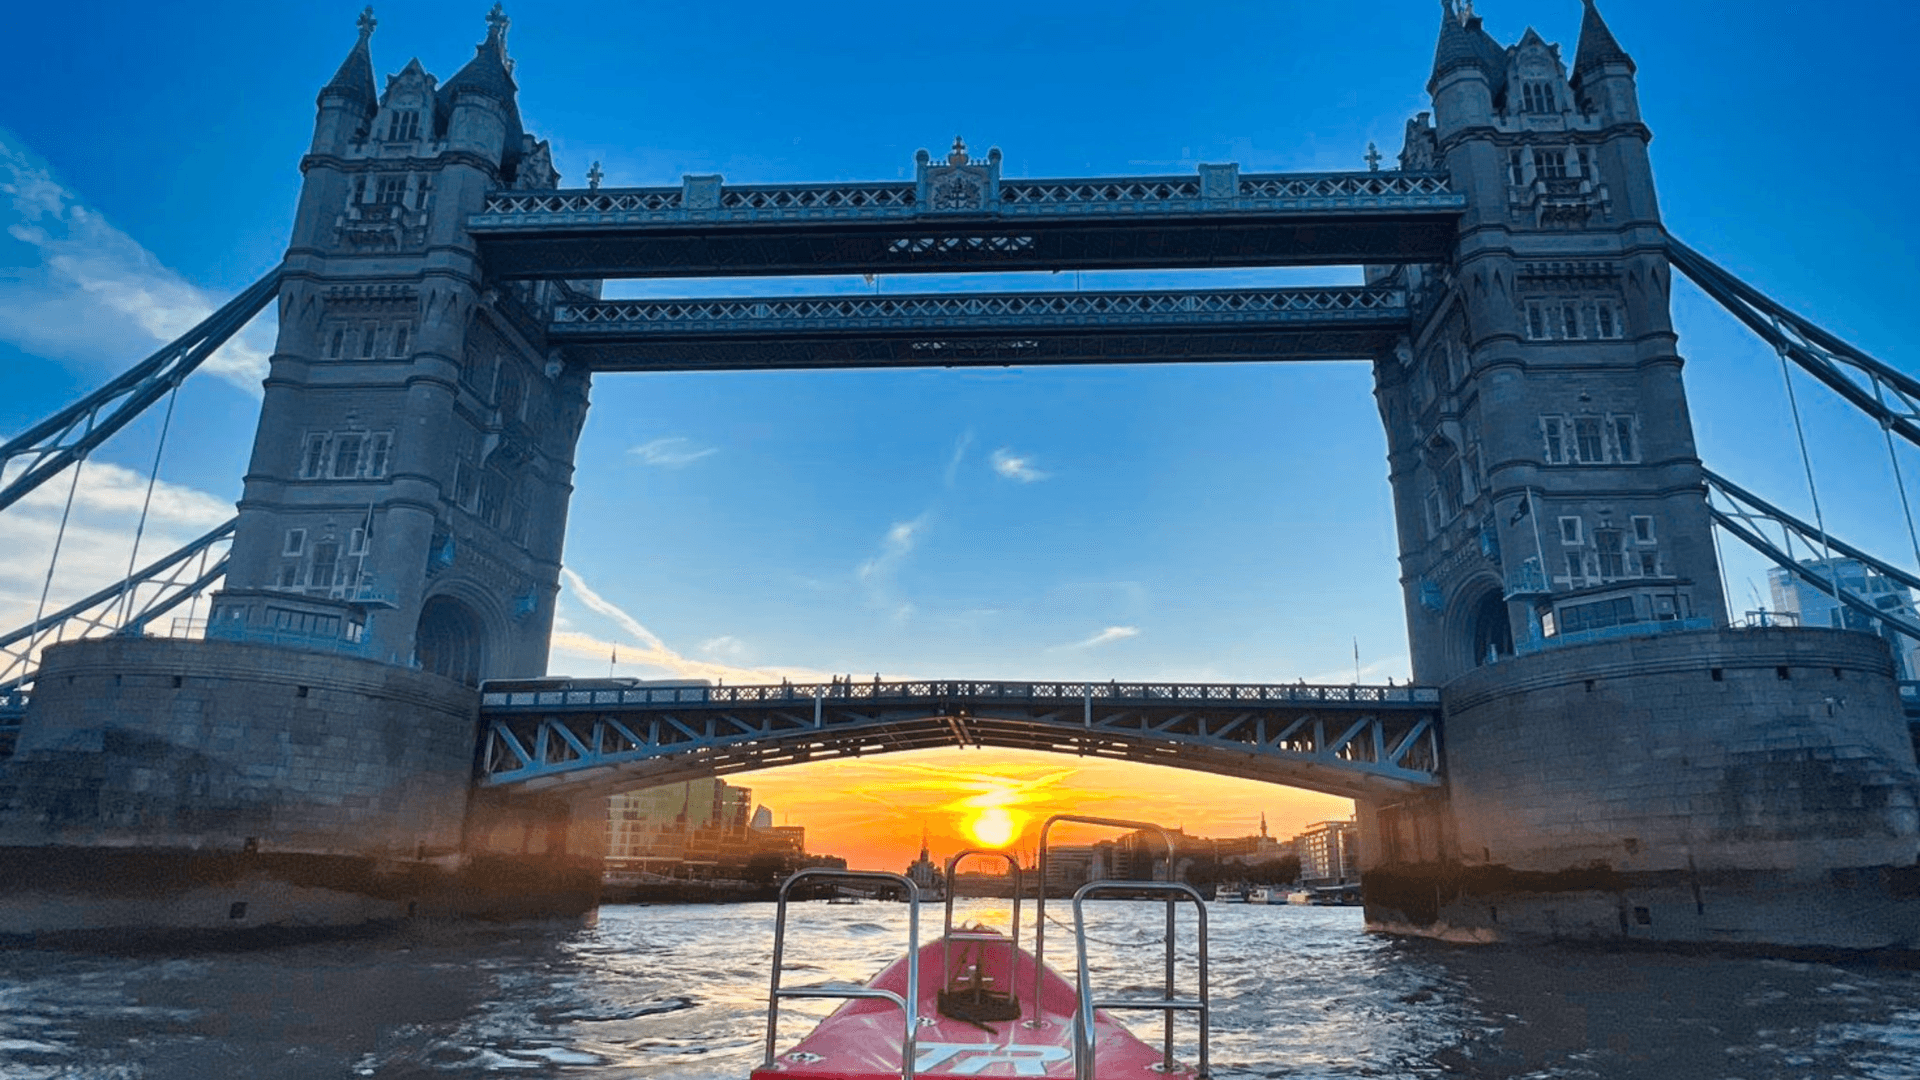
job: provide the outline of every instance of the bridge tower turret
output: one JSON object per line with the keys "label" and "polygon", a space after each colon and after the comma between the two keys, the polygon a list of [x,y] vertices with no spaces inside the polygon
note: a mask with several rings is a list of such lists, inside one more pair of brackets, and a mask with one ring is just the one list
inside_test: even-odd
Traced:
{"label": "bridge tower turret", "polygon": [[1429,88],[1435,110],[1409,123],[1401,166],[1445,171],[1468,202],[1451,265],[1371,271],[1371,278],[1402,274],[1414,297],[1417,324],[1409,341],[1376,364],[1377,394],[1388,432],[1415,677],[1440,683],[1554,637],[1633,624],[1727,623],[1668,302],[1671,277],[1634,84],[1634,66],[1589,0],[1572,73],[1554,47],[1530,29],[1510,48],[1497,44],[1468,6],[1446,0]]}
{"label": "bridge tower turret", "polygon": [[370,50],[372,9],[361,15],[359,40],[319,97],[314,137],[283,275],[279,327],[225,588],[213,605],[208,636],[333,649],[475,682],[481,677],[544,674],[576,440],[587,408],[588,376],[544,342],[545,311],[562,292],[595,286],[490,282],[463,225],[491,188],[553,188],[558,180],[547,145],[522,130],[504,12],[496,4],[474,58],[442,85],[414,59],[376,95]]}

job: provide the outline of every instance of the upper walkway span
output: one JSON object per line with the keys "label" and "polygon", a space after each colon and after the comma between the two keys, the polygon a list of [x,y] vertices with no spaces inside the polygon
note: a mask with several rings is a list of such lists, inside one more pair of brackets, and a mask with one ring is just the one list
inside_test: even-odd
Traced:
{"label": "upper walkway span", "polygon": [[583,794],[820,760],[943,746],[994,746],[1136,761],[1274,782],[1349,797],[1388,797],[1433,789],[1440,784],[1440,690],[1416,686],[920,681],[730,686],[627,686],[595,680],[547,688],[492,690],[482,694],[482,785]]}
{"label": "upper walkway span", "polygon": [[1388,350],[1410,326],[1405,290],[1373,287],[1044,293],[877,295],[605,301],[557,304],[547,335],[598,371],[939,366],[1368,358]]}
{"label": "upper walkway span", "polygon": [[1440,173],[1240,174],[1236,165],[1204,166],[1191,175],[1002,180],[996,151],[984,164],[957,154],[939,166],[921,160],[916,181],[779,185],[726,185],[720,177],[687,177],[679,187],[492,192],[466,224],[493,275],[505,278],[596,278],[1270,266],[1442,262],[1450,257],[1465,201]]}

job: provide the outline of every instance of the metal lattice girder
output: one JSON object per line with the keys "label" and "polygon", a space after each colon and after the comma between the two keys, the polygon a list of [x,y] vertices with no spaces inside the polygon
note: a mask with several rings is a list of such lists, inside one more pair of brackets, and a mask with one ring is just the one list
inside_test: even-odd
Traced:
{"label": "metal lattice girder", "polygon": [[547,335],[597,370],[651,370],[1205,361],[1371,357],[1410,329],[1405,290],[1367,286],[1245,290],[897,295],[610,301],[559,305]]}
{"label": "metal lattice girder", "polygon": [[1203,175],[996,181],[991,198],[974,210],[956,214],[922,204],[915,182],[732,186],[690,177],[683,187],[493,192],[466,226],[483,250],[491,273],[507,277],[630,277],[717,274],[895,273],[952,270],[1298,265],[1442,261],[1452,249],[1465,198],[1451,191],[1445,175],[1432,173],[1240,174],[1215,172],[1229,188],[1217,191]]}
{"label": "metal lattice girder", "polygon": [[0,696],[34,680],[40,650],[58,641],[120,633],[140,634],[149,623],[211,587],[224,576],[232,537],[238,518],[227,521],[175,551],[147,565],[128,578],[68,606],[0,636]]}
{"label": "metal lattice girder", "polygon": [[277,269],[248,288],[185,334],[85,398],[0,445],[0,476],[12,477],[0,489],[0,509],[6,508],[87,454],[169,392],[261,311],[277,293],[280,278]]}
{"label": "metal lattice girder", "polygon": [[[1770,560],[1846,606],[1873,619],[1882,621],[1905,635],[1920,641],[1920,624],[1898,612],[1878,608],[1870,598],[1845,587],[1844,580],[1836,583],[1819,563],[1810,568],[1791,555],[1791,537],[1798,537],[1811,553],[1823,545],[1842,556],[1850,558],[1909,589],[1920,589],[1920,578],[1841,541],[1708,470],[1703,470],[1711,494],[1721,496],[1730,506],[1724,509],[1709,502],[1708,511],[1714,522]],[[1777,544],[1764,533],[1767,525],[1779,530],[1783,543]]]}
{"label": "metal lattice girder", "polygon": [[1041,750],[1155,763],[1277,782],[1349,797],[1404,796],[1439,784],[1439,690],[1425,687],[915,681],[723,687],[604,687],[484,694],[482,783],[531,790],[563,787],[574,791],[667,782],[816,760],[940,746],[969,745]]}
{"label": "metal lattice girder", "polygon": [[1889,430],[1920,446],[1920,380],[1880,361],[1795,314],[1671,236],[1668,240],[1670,262],[1778,351]]}

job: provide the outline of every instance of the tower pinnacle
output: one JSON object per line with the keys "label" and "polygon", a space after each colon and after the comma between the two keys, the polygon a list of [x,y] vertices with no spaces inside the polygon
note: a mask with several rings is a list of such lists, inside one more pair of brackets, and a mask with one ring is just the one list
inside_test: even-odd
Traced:
{"label": "tower pinnacle", "polygon": [[373,9],[369,6],[363,10],[357,21],[359,32],[358,40],[330,81],[322,90],[321,96],[335,95],[348,98],[370,111],[378,96],[370,56],[370,39],[377,22],[373,16]]}
{"label": "tower pinnacle", "polygon": [[1576,77],[1611,63],[1624,64],[1630,72],[1635,70],[1635,63],[1619,44],[1598,10],[1595,0],[1584,0],[1584,14],[1573,69]]}

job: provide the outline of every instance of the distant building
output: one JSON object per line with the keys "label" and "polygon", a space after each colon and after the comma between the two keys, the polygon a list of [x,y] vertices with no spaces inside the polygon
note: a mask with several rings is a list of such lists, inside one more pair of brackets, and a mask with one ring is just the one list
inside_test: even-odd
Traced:
{"label": "distant building", "polygon": [[922,843],[917,860],[907,868],[905,876],[911,881],[925,894],[944,893],[944,876],[942,870],[931,859],[926,833],[923,829]]}
{"label": "distant building", "polygon": [[742,866],[755,855],[770,851],[798,859],[804,855],[804,828],[771,826],[772,814],[763,807],[749,818],[752,806],[751,789],[736,787],[718,779],[703,779],[615,794],[609,800],[607,871],[712,876],[722,867]]}
{"label": "distant building", "polygon": [[1101,844],[1073,846],[1050,846],[1048,850],[1045,885],[1050,895],[1068,893],[1089,882],[1108,877],[1115,845],[1110,841]]}
{"label": "distant building", "polygon": [[[1889,624],[1838,602],[1826,586],[1816,586],[1784,568],[1772,568],[1768,573],[1774,611],[1795,617],[1801,626],[1839,628],[1876,633],[1888,639],[1895,661],[1897,677],[1904,680],[1920,677],[1920,643],[1894,630]],[[1920,623],[1911,591],[1852,558],[1835,558],[1830,563],[1823,559],[1802,559],[1801,565],[1823,580],[1835,575],[1842,590],[1857,595],[1878,609]]]}
{"label": "distant building", "polygon": [[1358,880],[1359,867],[1357,826],[1351,821],[1326,821],[1308,827],[1295,840],[1301,864],[1300,879],[1303,884],[1345,883]]}

